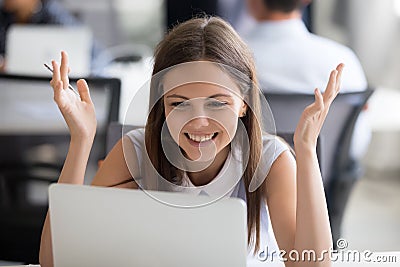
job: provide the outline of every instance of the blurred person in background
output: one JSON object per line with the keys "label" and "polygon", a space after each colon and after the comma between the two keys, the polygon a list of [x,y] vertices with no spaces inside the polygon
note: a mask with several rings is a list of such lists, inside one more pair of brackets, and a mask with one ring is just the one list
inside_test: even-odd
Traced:
{"label": "blurred person in background", "polygon": [[[302,11],[312,0],[246,0],[248,11],[257,22],[252,28],[242,35],[248,44],[254,55],[260,87],[266,92],[313,94],[312,87],[323,88],[327,71],[333,67],[336,62],[345,62],[346,70],[342,77],[342,93],[367,90],[368,85],[367,80],[360,62],[354,52],[348,47],[329,39],[310,33],[307,29],[302,19]],[[371,131],[364,111],[360,115],[356,123],[350,149],[350,154],[355,166],[360,166],[359,162],[367,151],[371,137]]]}
{"label": "blurred person in background", "polygon": [[342,76],[342,92],[365,90],[368,85],[365,75],[359,60],[353,51],[349,48],[332,40],[318,36],[309,32],[301,18],[304,6],[310,3],[310,0],[247,0],[247,5],[249,12],[257,22],[249,31],[243,34],[254,54],[259,73],[259,79],[263,88],[270,91],[310,93],[310,84],[318,85],[318,88],[322,88],[326,77],[326,71],[332,68],[338,60],[344,61],[347,72]]}
{"label": "blurred person in background", "polygon": [[[368,88],[367,80],[360,62],[355,53],[348,47],[329,39],[310,33],[301,18],[303,9],[312,0],[247,0],[247,8],[257,22],[248,32],[242,34],[254,54],[261,88],[266,91],[270,92],[299,93],[312,94],[311,87],[316,86],[323,89],[327,71],[339,61],[345,63],[347,72],[342,75],[342,92],[364,91]],[[356,126],[350,154],[354,160],[360,160],[366,152],[371,138],[371,133],[365,117],[365,111],[360,116]]]}
{"label": "blurred person in background", "polygon": [[[66,10],[55,0],[4,0],[0,2],[0,71],[3,72],[5,68],[6,61],[4,56],[6,51],[6,42],[7,32],[12,24],[31,24],[42,25],[49,24],[54,25],[77,26],[82,24],[71,14]],[[102,46],[95,40],[93,41],[92,56],[92,66],[94,65],[94,61],[103,50]],[[96,70],[98,67],[100,62],[96,61]]]}

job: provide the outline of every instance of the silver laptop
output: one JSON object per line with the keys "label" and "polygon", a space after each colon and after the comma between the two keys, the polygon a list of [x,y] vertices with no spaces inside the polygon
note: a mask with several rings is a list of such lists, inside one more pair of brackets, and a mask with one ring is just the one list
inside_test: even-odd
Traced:
{"label": "silver laptop", "polygon": [[42,65],[45,63],[50,64],[52,59],[60,61],[60,52],[63,50],[67,51],[69,58],[69,63],[71,70],[70,76],[75,77],[86,77],[90,72],[91,56],[93,37],[89,28],[82,26],[75,26],[71,27],[50,25],[12,25],[7,33],[6,44],[6,72],[12,74],[36,76],[51,76],[51,73]]}
{"label": "silver laptop", "polygon": [[[52,184],[49,190],[49,202],[54,259],[55,267],[72,266],[108,266],[141,266],[151,267],[156,266],[171,267],[184,266],[219,267],[223,266],[238,267],[246,267],[247,245],[246,207],[242,200],[235,198],[223,199],[207,205],[209,200],[208,196],[196,196],[179,193],[160,192],[61,184]],[[180,203],[181,207],[177,207],[176,203]]]}

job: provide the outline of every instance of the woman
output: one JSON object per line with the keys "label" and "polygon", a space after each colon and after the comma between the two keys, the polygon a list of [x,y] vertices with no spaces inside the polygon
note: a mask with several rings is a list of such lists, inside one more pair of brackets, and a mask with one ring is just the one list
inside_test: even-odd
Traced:
{"label": "woman", "polygon": [[[150,110],[145,129],[132,131],[119,141],[106,158],[93,180],[92,185],[147,189],[176,190],[195,189],[202,186],[211,187],[219,181],[230,181],[228,176],[220,175],[227,169],[226,165],[233,162],[242,171],[239,178],[233,181],[232,186],[219,191],[215,199],[224,196],[239,196],[241,190],[248,207],[248,227],[249,261],[261,256],[266,247],[275,250],[275,257],[279,255],[278,248],[287,252],[295,250],[301,254],[305,250],[314,250],[317,256],[332,248],[330,228],[321,176],[315,150],[317,138],[331,103],[339,91],[342,64],[332,71],[324,95],[315,89],[315,102],[304,110],[294,136],[294,140],[297,162],[284,144],[264,133],[260,124],[260,101],[253,59],[247,47],[230,26],[218,17],[192,19],[175,27],[160,43],[156,50],[150,96]],[[54,90],[54,98],[68,125],[71,135],[70,148],[59,179],[60,183],[83,184],[86,165],[96,130],[94,107],[89,94],[89,89],[84,80],[78,80],[79,100],[68,87],[68,59],[66,53],[62,52],[61,66],[52,61],[54,72],[51,84]],[[46,218],[42,235],[40,257],[41,267],[52,266],[52,255],[49,219]],[[300,261],[285,261],[286,266],[330,266],[329,256],[319,261],[310,262]],[[163,145],[175,144],[177,156],[171,158]],[[235,156],[243,151],[247,152],[245,161],[234,162]],[[274,153],[270,154],[271,143]]]}

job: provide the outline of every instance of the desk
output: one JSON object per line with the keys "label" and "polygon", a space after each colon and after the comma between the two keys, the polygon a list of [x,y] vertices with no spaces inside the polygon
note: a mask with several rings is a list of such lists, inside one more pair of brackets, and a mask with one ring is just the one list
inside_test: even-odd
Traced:
{"label": "desk", "polygon": [[369,101],[368,114],[369,120],[372,130],[372,139],[367,154],[365,155],[364,162],[367,168],[370,170],[382,172],[397,173],[400,169],[399,164],[400,153],[397,149],[393,149],[400,145],[400,104],[400,91],[398,90],[385,88],[377,88],[374,94]]}

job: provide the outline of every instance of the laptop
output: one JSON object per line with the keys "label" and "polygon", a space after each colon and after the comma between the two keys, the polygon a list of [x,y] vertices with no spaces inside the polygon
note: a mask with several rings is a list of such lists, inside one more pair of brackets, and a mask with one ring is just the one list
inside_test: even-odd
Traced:
{"label": "laptop", "polygon": [[69,58],[69,63],[71,70],[70,77],[84,77],[90,74],[91,61],[93,37],[90,29],[84,26],[75,26],[69,27],[57,25],[12,25],[7,33],[5,58],[6,56],[6,72],[11,74],[43,76],[50,77],[51,73],[42,65],[45,63],[50,64],[52,59],[56,60],[60,63],[61,57],[60,53],[62,50],[67,51]]}
{"label": "laptop", "polygon": [[181,193],[149,191],[109,188],[82,185],[52,184],[49,189],[49,204],[54,261],[55,267],[74,266],[108,266],[142,266],[151,267],[156,266],[171,267],[184,266],[219,267],[223,266],[238,267],[246,267],[247,246],[246,206],[243,200],[235,198],[226,198],[209,204],[209,196],[195,196]]}

